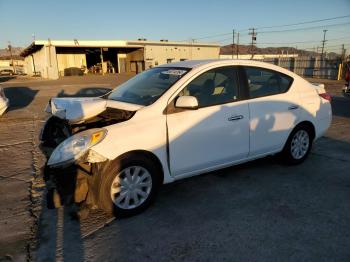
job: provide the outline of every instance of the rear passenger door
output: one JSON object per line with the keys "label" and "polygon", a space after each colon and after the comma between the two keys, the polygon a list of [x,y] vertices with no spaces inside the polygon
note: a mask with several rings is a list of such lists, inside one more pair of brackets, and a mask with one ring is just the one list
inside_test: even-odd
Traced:
{"label": "rear passenger door", "polygon": [[248,90],[250,118],[250,157],[278,151],[282,149],[287,139],[290,132],[294,127],[298,121],[300,109],[299,106],[299,95],[295,88],[292,88],[293,78],[277,71],[259,67],[250,67],[246,66],[242,69],[246,79],[246,87]]}

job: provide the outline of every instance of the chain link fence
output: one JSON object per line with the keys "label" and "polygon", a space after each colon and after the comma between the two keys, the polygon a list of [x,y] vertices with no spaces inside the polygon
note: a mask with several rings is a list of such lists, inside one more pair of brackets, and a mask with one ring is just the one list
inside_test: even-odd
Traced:
{"label": "chain link fence", "polygon": [[274,64],[287,69],[301,76],[306,77],[318,78],[338,80],[336,79],[341,78],[344,76],[342,68],[339,69],[342,63],[342,59],[331,59],[318,57],[304,56],[298,57],[291,57],[269,58],[265,58],[261,61]]}

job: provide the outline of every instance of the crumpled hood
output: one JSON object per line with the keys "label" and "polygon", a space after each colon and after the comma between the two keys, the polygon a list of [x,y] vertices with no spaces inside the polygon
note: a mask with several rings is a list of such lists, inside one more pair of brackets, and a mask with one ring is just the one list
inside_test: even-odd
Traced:
{"label": "crumpled hood", "polygon": [[49,103],[45,110],[47,112],[59,118],[68,120],[71,123],[80,123],[87,119],[94,117],[106,110],[106,108],[113,108],[125,110],[130,111],[137,111],[144,106],[133,104],[105,99],[99,97],[89,98],[82,97],[82,98],[70,98],[52,98]]}

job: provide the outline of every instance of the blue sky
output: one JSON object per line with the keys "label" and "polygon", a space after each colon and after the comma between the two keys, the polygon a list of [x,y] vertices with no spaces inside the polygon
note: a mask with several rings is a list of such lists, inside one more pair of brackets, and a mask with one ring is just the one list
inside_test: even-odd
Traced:
{"label": "blue sky", "polygon": [[[276,0],[250,1],[208,0],[197,1],[181,0],[172,1],[162,0],[97,1],[63,0],[58,1],[26,0],[0,0],[0,48],[4,48],[10,40],[13,46],[29,46],[34,33],[36,39],[125,39],[135,39],[142,37],[152,40],[166,39],[173,40],[185,40],[220,34],[228,34],[216,37],[206,38],[196,41],[215,42],[222,44],[230,44],[232,36],[229,35],[233,28],[241,31],[240,36],[241,44],[249,43],[248,31],[243,31],[248,28],[282,25],[341,16],[350,15],[350,0],[321,0],[317,1],[297,0],[290,1]],[[259,46],[276,46],[280,45],[287,46],[310,48],[320,46],[323,35],[323,29],[328,29],[327,36],[328,51],[338,51],[343,42],[350,51],[350,17],[297,26],[265,29],[258,29],[257,42]],[[306,27],[319,27],[312,29],[297,31],[263,33],[263,31],[274,31]],[[333,24],[337,26],[320,27]]]}

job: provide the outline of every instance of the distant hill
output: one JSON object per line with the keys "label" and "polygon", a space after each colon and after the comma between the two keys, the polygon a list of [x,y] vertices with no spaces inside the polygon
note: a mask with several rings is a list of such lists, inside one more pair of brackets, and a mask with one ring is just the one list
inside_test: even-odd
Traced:
{"label": "distant hill", "polygon": [[[19,47],[12,47],[12,51],[13,59],[23,60],[24,58],[20,56],[21,51],[25,48]],[[0,59],[8,59],[12,58],[10,56],[10,51],[9,53],[8,49],[0,49]]]}
{"label": "distant hill", "polygon": [[[271,47],[261,48],[254,46],[254,50],[253,48],[255,54],[288,54],[297,54],[300,56],[315,56],[320,55],[319,53],[311,51],[307,51],[302,49],[298,49],[293,47]],[[220,47],[220,54],[223,55],[231,55],[232,53],[232,44]],[[251,54],[251,46],[249,45],[239,45],[239,54]],[[339,57],[339,55],[335,53],[328,53],[327,56],[330,57]],[[238,46],[234,44],[233,46],[234,54],[236,54],[237,47]]]}

